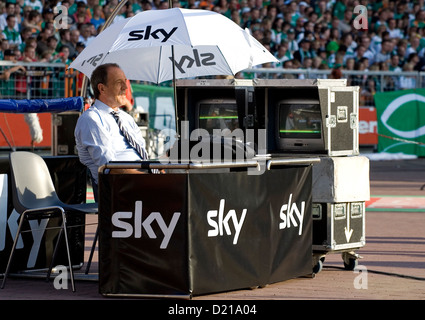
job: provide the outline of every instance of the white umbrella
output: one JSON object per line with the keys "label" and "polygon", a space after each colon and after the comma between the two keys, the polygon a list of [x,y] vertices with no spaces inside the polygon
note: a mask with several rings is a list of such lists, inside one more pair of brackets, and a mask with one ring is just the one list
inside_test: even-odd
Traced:
{"label": "white umbrella", "polygon": [[142,80],[157,83],[173,79],[174,87],[174,98],[176,121],[176,129],[178,133],[177,105],[175,79],[211,75],[234,75],[240,71],[259,64],[278,61],[269,51],[250,35],[248,30],[244,30],[231,20],[221,14],[206,10],[173,8],[171,9],[143,11],[132,17],[114,23],[102,31],[77,57],[69,66],[83,73],[89,78],[94,70],[98,65],[112,62],[118,64],[129,80]]}
{"label": "white umbrella", "polygon": [[101,32],[77,57],[70,66],[90,77],[93,70],[100,64],[114,62],[120,65],[129,80],[143,80],[156,83],[183,78],[211,75],[234,75],[238,72],[256,65],[278,60],[246,30],[241,28],[231,20],[221,14],[206,10],[173,8],[169,9],[144,11],[132,17],[116,22]]}

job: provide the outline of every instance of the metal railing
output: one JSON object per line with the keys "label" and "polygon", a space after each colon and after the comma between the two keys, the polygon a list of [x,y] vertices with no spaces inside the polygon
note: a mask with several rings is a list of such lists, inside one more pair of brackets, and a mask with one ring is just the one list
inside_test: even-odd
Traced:
{"label": "metal railing", "polygon": [[25,71],[19,70],[11,74],[8,80],[0,79],[0,99],[51,99],[78,96],[80,87],[80,74],[72,69],[68,70],[66,65],[62,63],[48,63],[36,62],[32,63],[18,62],[0,61],[0,74],[4,74],[4,71],[10,69],[15,66],[23,66]]}
{"label": "metal railing", "polygon": [[[66,65],[61,63],[26,63],[20,62],[14,63],[7,61],[0,61],[0,75],[4,70],[20,64],[26,68],[26,72],[16,72],[12,74],[9,80],[0,80],[0,99],[47,99],[77,96],[81,95],[82,74],[72,69],[68,70]],[[342,69],[342,78],[347,79],[348,85],[360,86],[360,93],[359,106],[374,106],[373,96],[377,92],[393,91],[398,90],[420,88],[425,88],[425,72],[403,72],[381,71],[364,71],[346,70]],[[240,75],[244,78],[251,79],[255,78],[264,79],[327,79],[331,77],[331,70],[305,69],[261,68],[245,69]]]}
{"label": "metal railing", "polygon": [[[347,84],[360,87],[359,106],[375,106],[373,95],[378,92],[392,91],[408,89],[425,88],[425,72],[404,72],[382,71],[364,71],[346,70],[342,69],[342,78],[347,79]],[[280,79],[330,79],[332,70],[304,69],[263,68],[253,68],[242,71],[243,78]]]}

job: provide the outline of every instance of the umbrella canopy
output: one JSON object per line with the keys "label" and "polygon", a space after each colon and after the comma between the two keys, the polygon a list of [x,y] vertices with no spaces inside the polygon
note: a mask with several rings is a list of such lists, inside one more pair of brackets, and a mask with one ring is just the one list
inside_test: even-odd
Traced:
{"label": "umbrella canopy", "polygon": [[238,72],[256,65],[278,60],[272,54],[253,37],[231,20],[218,13],[206,10],[173,8],[171,9],[143,11],[132,17],[114,23],[99,34],[78,56],[70,66],[90,77],[93,70],[100,64],[113,62],[119,64],[129,80],[141,80],[158,83],[179,78],[185,78],[210,75],[234,75]]}

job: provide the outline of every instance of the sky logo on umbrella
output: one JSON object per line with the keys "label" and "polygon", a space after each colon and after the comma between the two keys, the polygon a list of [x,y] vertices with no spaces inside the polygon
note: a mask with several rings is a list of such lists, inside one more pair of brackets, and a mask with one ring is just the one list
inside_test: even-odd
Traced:
{"label": "sky logo on umbrella", "polygon": [[162,41],[161,42],[165,43],[172,35],[178,28],[179,27],[173,27],[169,33],[165,30],[161,28],[156,29],[152,32],[152,26],[148,25],[145,30],[134,30],[129,32],[129,36],[128,41],[132,41],[147,40],[151,37],[154,39],[159,40],[161,36],[162,37]]}
{"label": "sky logo on umbrella", "polygon": [[[192,68],[195,64],[196,67],[209,66],[217,65],[216,64],[213,58],[215,58],[214,54],[209,52],[205,53],[199,53],[197,49],[193,49],[193,56],[185,55],[182,56],[179,61],[174,60],[176,68],[183,74],[186,72],[183,68],[185,62],[187,62],[186,69]],[[172,56],[168,58],[172,61]]]}

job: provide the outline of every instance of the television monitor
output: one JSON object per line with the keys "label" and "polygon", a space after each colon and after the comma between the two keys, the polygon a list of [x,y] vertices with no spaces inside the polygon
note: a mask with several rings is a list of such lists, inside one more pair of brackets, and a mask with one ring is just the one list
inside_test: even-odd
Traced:
{"label": "television monitor", "polygon": [[324,151],[323,127],[319,100],[311,99],[288,99],[279,101],[277,105],[277,140],[280,151],[290,151],[307,153],[312,152],[312,153]]}
{"label": "television monitor", "polygon": [[224,135],[229,134],[235,129],[240,128],[239,123],[238,111],[237,104],[235,99],[207,99],[199,102],[197,110],[198,118],[198,127],[207,130],[210,135],[214,134],[214,129],[221,129],[220,135]]}

